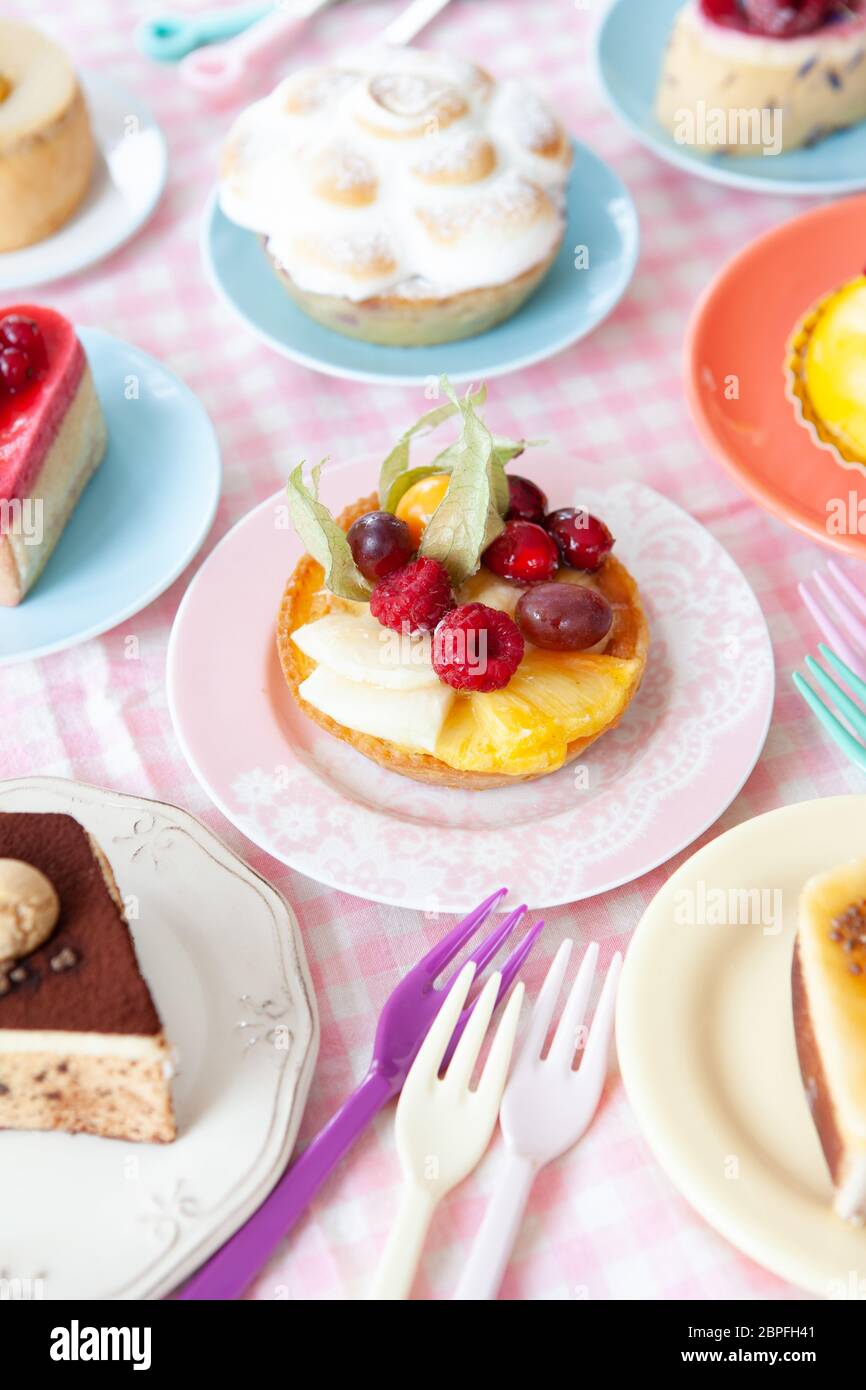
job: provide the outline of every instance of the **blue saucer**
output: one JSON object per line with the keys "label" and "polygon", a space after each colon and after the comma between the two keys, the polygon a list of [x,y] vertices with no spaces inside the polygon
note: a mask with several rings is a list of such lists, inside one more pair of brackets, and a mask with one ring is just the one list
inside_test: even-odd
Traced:
{"label": "blue saucer", "polygon": [[[191,390],[158,361],[136,348],[96,329],[79,329],[108,427],[109,445],[103,462],[85,490],[41,577],[19,606],[0,609],[0,665],[48,654],[95,637],[129,618],[155,599],[174,581],[198,551],[212,524],[219,498],[221,471],[218,441],[205,409]],[[139,399],[128,399],[137,385]]]}
{"label": "blue saucer", "polygon": [[665,46],[677,12],[684,0],[616,0],[599,27],[596,50],[597,71],[608,102],[640,141],[672,165],[712,181],[744,189],[790,195],[821,196],[854,192],[866,188],[866,122],[836,134],[813,147],[773,156],[705,155],[677,143],[657,121],[654,114],[656,90]]}
{"label": "blue saucer", "polygon": [[[612,170],[583,144],[574,143],[574,163],[568,189],[566,234],[558,257],[539,290],[513,318],[486,333],[463,341],[427,348],[393,348],[369,344],[334,333],[305,316],[282,289],[256,235],[233,224],[220,211],[215,193],[207,205],[202,231],[202,256],[209,276],[220,295],[261,339],[289,358],[328,375],[364,381],[421,384],[446,372],[452,381],[481,380],[511,372],[550,357],[585,336],[610,314],[627,288],[636,267],[639,245],[639,228],[636,210],[627,190]],[[575,270],[575,247],[588,247],[589,268]]]}

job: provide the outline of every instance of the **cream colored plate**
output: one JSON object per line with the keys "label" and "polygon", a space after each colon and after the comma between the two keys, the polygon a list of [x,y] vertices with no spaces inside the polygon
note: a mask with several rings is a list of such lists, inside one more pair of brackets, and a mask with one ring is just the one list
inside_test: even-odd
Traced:
{"label": "cream colored plate", "polygon": [[[830,1210],[831,1186],[803,1094],[795,1050],[790,999],[790,969],[800,887],[809,876],[866,852],[866,796],[847,796],[807,802],[775,811],[732,829],[699,851],[670,878],[648,909],[629,948],[619,994],[617,1033],[620,1066],[627,1091],[649,1145],[674,1183],[704,1217],[742,1251],[783,1278],[824,1297],[866,1297],[866,1231],[840,1222]],[[746,889],[763,893],[762,907],[730,897]],[[723,902],[725,922],[715,922],[716,906]],[[776,902],[781,906],[778,931],[774,926]]]}

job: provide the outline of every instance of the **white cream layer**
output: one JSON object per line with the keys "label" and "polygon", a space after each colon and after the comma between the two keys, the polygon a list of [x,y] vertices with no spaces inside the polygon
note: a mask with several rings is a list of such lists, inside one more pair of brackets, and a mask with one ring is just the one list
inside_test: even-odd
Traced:
{"label": "white cream layer", "polygon": [[[303,290],[358,301],[389,291],[415,295],[420,280],[425,294],[435,297],[506,283],[543,261],[561,238],[563,195],[567,174],[561,163],[535,155],[519,137],[551,117],[543,103],[520,82],[497,82],[491,96],[472,82],[473,66],[458,59],[407,48],[358,54],[345,61],[360,75],[334,91],[326,106],[303,115],[283,110],[290,79],[240,115],[228,140],[241,156],[220,183],[220,206],[231,220],[266,237],[269,251]],[[389,138],[365,129],[360,116],[383,122],[383,109],[368,110],[371,102],[363,76],[381,70],[440,72],[442,81],[458,88],[468,102],[468,113],[440,129],[412,138]],[[359,176],[372,167],[378,182],[375,202],[358,208],[332,203],[318,196],[301,169],[333,147],[343,147],[358,157]],[[496,169],[479,183],[443,185],[426,184],[411,172],[419,160],[434,157],[446,161],[472,136],[484,136],[496,149]],[[459,220],[470,216],[480,197],[492,210],[455,243],[432,238],[418,212],[428,210]],[[539,187],[553,200],[552,213],[509,231],[508,209],[517,209]],[[327,249],[327,263],[321,264],[296,248],[299,233]],[[356,270],[359,247],[370,265],[362,274]],[[384,270],[375,268],[376,252],[391,263]]]}

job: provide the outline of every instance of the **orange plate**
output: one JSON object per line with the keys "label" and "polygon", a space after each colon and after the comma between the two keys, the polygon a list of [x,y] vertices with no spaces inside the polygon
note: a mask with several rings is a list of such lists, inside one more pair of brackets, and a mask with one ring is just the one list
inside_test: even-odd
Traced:
{"label": "orange plate", "polygon": [[[815,444],[809,432],[799,422],[786,395],[784,368],[788,341],[796,323],[815,301],[862,273],[866,257],[866,197],[857,197],[808,212],[758,238],[723,268],[697,305],[686,336],[685,388],[695,422],[707,446],[739,483],[764,509],[821,543],[866,558],[866,515],[861,519],[862,533],[827,534],[827,507],[832,499],[850,500],[866,514],[866,478],[857,470],[844,469],[830,453]],[[739,380],[739,399],[726,399],[724,384],[734,376]]]}

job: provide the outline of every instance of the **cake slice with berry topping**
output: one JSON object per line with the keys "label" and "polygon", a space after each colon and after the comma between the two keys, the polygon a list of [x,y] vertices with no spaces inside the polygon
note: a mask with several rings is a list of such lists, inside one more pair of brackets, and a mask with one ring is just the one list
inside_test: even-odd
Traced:
{"label": "cake slice with berry topping", "polygon": [[61,1130],[139,1141],[172,1141],[176,1133],[171,1094],[172,1058],[149,988],[140,970],[117,884],[105,854],[79,822],[69,815],[44,812],[4,812],[0,814],[0,1129]]}
{"label": "cake slice with berry topping", "polygon": [[866,0],[689,0],[678,13],[664,59],[656,103],[657,118],[678,142],[708,152],[751,155],[774,154],[814,144],[832,133],[866,120]]}
{"label": "cake slice with berry topping", "polygon": [[866,1219],[866,859],[840,866],[810,880],[803,888],[792,974],[793,1016],[799,1063],[807,1098],[835,1189],[835,1210],[841,1218],[863,1224]]}
{"label": "cake slice with berry topping", "polygon": [[84,351],[72,325],[55,310],[39,306],[25,305],[0,309],[0,605],[17,605],[37,580],[60,537],[83,490],[104,457],[107,440],[106,426]]}
{"label": "cake slice with berry topping", "polygon": [[[640,686],[647,658],[648,632],[636,582],[612,552],[616,540],[602,520],[572,507],[549,512],[546,496],[534,481],[504,471],[525,445],[494,437],[476,412],[484,390],[459,401],[443,378],[448,403],[431,410],[399,440],[382,465],[377,493],[350,504],[334,519],[318,500],[318,473],[309,488],[299,464],[288,481],[291,517],[307,550],[287,584],[278,620],[278,647],[288,688],[306,716],[377,764],[419,781],[470,790],[500,787],[545,775],[572,761],[620,721]],[[460,437],[424,466],[410,464],[409,442],[456,415],[461,423]]]}

